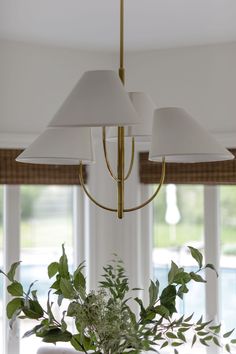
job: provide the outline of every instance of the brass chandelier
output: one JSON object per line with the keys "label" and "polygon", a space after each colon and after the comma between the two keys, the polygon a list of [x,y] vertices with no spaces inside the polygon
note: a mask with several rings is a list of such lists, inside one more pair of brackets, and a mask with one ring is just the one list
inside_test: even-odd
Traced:
{"label": "brass chandelier", "polygon": [[[22,154],[18,156],[17,161],[26,163],[47,164],[79,165],[79,177],[81,185],[88,198],[99,207],[108,211],[117,213],[118,218],[122,219],[125,213],[135,211],[144,207],[156,197],[164,182],[165,176],[165,162],[203,162],[233,159],[234,156],[205,131],[203,127],[181,108],[175,107],[169,107],[154,109],[146,98],[145,93],[134,93],[128,94],[125,90],[124,43],[124,0],[120,0],[120,60],[119,75],[112,71],[107,70],[86,72],[79,81],[45,130]],[[151,146],[149,154],[149,160],[162,162],[162,170],[160,182],[154,194],[146,202],[132,208],[125,208],[124,186],[132,171],[135,155],[135,140],[139,140],[140,136],[151,140]],[[117,185],[117,207],[113,208],[104,205],[97,201],[88,191],[83,178],[83,165],[94,163],[91,127],[102,127],[102,142],[104,155],[108,172]],[[116,127],[117,131],[114,138],[117,142],[117,174],[113,172],[108,156],[107,145],[107,127]],[[127,173],[125,173],[125,139],[127,135],[132,138],[132,151],[130,164]],[[150,131],[143,133],[152,119],[153,121]],[[146,112],[151,112],[150,118]]]}

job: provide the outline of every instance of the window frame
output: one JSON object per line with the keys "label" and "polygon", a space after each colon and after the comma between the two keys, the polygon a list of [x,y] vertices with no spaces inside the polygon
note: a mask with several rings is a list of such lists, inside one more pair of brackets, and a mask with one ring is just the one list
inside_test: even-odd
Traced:
{"label": "window frame", "polygon": [[[20,198],[20,185],[4,185],[3,190],[3,267],[4,271],[7,271],[12,263],[20,259],[20,211],[21,207]],[[73,219],[72,223],[73,233],[73,250],[74,248],[73,260],[74,264],[79,264],[86,259],[89,239],[87,236],[88,234],[88,217],[89,210],[86,206],[86,202],[84,194],[81,187],[76,185],[77,186],[73,186],[73,202],[72,211]],[[19,325],[17,322],[12,331],[10,330],[8,321],[5,310],[3,312],[3,353],[8,354],[20,354],[20,346]],[[7,280],[4,278],[3,287],[3,308],[5,308],[10,299],[10,297],[7,291]],[[19,279],[19,272],[16,276],[16,279]],[[14,235],[14,237],[9,237],[9,235]]]}
{"label": "window frame", "polygon": [[[214,264],[217,271],[219,271],[220,259],[220,209],[219,190],[219,186],[213,185],[209,186],[204,184],[203,188],[204,218],[204,248],[205,262]],[[220,285],[218,280],[214,273],[210,269],[206,269],[206,278],[207,282],[205,285],[205,316],[207,320],[212,320],[218,322],[221,320],[220,307]],[[153,221],[151,222],[152,228],[149,227],[149,236],[151,239],[151,246],[149,250],[149,259],[152,260],[153,236]],[[221,349],[215,346],[206,348],[206,354],[220,354]],[[151,185],[143,185],[141,190],[146,190],[146,193],[151,193],[153,189]],[[153,203],[149,211],[153,216]],[[151,277],[153,273],[153,266],[151,266],[150,273]],[[148,223],[147,219],[143,222]],[[211,295],[214,294],[214,297]]]}

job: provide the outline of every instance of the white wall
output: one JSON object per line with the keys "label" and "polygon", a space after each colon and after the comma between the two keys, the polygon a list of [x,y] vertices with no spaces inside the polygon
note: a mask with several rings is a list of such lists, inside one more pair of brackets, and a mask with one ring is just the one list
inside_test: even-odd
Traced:
{"label": "white wall", "polygon": [[[112,55],[93,52],[82,52],[78,50],[48,47],[14,42],[0,41],[0,145],[9,144],[14,145],[14,138],[17,142],[17,146],[23,144],[24,139],[27,143],[33,138],[34,134],[40,133],[48,123],[84,71],[95,69],[113,68]],[[29,137],[24,135],[29,133]]]}
{"label": "white wall", "polygon": [[[220,138],[233,145],[236,132],[236,107],[235,103],[236,81],[236,43],[228,44],[153,51],[138,53],[128,53],[126,57],[127,75],[127,89],[148,92],[158,106],[176,105],[184,107],[210,131],[221,134]],[[87,52],[71,49],[50,47],[6,41],[0,41],[0,146],[28,144],[34,136],[42,131],[83,72],[86,70],[107,68],[116,70],[118,63],[118,55],[109,53]]]}
{"label": "white wall", "polygon": [[231,44],[217,45],[153,51],[140,53],[133,53],[129,54],[127,62],[127,78],[129,90],[143,90],[149,93],[158,106],[180,106],[184,107],[212,133],[236,133],[236,107],[235,103],[236,81],[236,43]]}

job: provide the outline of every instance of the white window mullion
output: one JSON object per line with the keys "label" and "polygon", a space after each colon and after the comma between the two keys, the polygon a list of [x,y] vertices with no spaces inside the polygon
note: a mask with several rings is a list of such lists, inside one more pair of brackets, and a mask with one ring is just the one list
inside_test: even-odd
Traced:
{"label": "white window mullion", "polygon": [[[20,259],[20,187],[18,186],[8,185],[4,187],[4,224],[3,222],[4,228],[3,249],[4,251],[4,267],[5,271],[8,271],[12,263]],[[19,327],[17,323],[11,331],[6,317],[6,311],[3,312],[4,318],[4,354],[19,354]],[[6,289],[7,287],[7,283],[4,279],[3,305],[5,309],[7,304],[10,299]],[[19,272],[16,276],[19,277]]]}
{"label": "white window mullion", "polygon": [[[139,268],[138,271],[140,279],[140,284],[141,288],[146,289],[146,291],[140,294],[143,298],[144,304],[148,305],[149,297],[147,289],[149,288],[150,283],[150,279],[153,279],[152,248],[153,250],[153,204],[151,203],[144,208],[140,211],[140,216],[139,220],[140,224],[138,230],[139,228],[139,251],[138,260],[139,258],[138,264]],[[142,184],[140,188],[141,192],[141,202],[147,200],[153,192],[152,186]]]}
{"label": "white window mullion", "polygon": [[[205,255],[206,263],[212,263],[216,268],[219,272],[220,252],[220,218],[219,195],[219,190],[217,186],[204,186],[204,225],[205,233],[204,231],[205,243]],[[219,280],[216,276],[211,270],[207,269],[206,272],[206,316],[208,320],[212,319],[217,322],[220,320],[220,295]],[[220,353],[220,350],[217,346],[207,348],[207,354],[215,354]]]}
{"label": "white window mullion", "polygon": [[85,223],[86,214],[85,199],[84,193],[81,187],[79,186],[74,186],[73,189],[73,233],[74,261],[74,265],[77,266],[86,259],[86,239],[85,234],[86,230]]}

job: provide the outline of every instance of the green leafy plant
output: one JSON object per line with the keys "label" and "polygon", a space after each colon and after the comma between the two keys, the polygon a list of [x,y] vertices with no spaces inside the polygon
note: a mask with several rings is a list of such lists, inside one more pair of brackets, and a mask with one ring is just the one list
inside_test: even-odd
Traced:
{"label": "green leafy plant", "polygon": [[[189,247],[192,256],[197,263],[198,269],[194,272],[186,272],[183,267],[178,267],[173,261],[168,275],[168,284],[160,293],[158,280],[155,282],[151,281],[149,289],[149,304],[145,307],[140,297],[128,298],[129,284],[122,262],[117,258],[105,267],[98,291],[86,292],[86,280],[83,274],[84,263],[80,265],[73,273],[69,272],[67,256],[63,244],[62,255],[58,262],[51,263],[48,267],[48,277],[54,279],[48,293],[47,305],[44,310],[37,297],[37,290],[33,290],[34,282],[26,292],[21,283],[15,280],[15,272],[21,262],[14,263],[8,273],[1,272],[10,281],[7,289],[13,298],[7,305],[7,313],[11,327],[17,318],[35,320],[37,324],[29,331],[25,333],[24,337],[35,335],[47,343],[68,342],[77,350],[81,352],[99,354],[137,353],[151,350],[159,352],[164,348],[169,347],[174,354],[179,354],[179,347],[189,342],[192,347],[198,342],[204,346],[215,345],[220,347],[224,346],[226,351],[231,352],[231,345],[235,344],[236,340],[229,338],[234,331],[221,334],[221,325],[212,324],[211,321],[205,322],[202,317],[196,322],[192,321],[193,316],[177,316],[176,303],[177,298],[183,299],[184,295],[189,291],[188,286],[191,281],[204,283],[205,281],[199,273],[206,268],[215,269],[212,264],[203,265],[203,258],[201,253],[193,247]],[[59,320],[54,313],[55,305],[51,300],[51,296],[56,297],[57,306],[61,307],[64,300],[67,299],[66,308]],[[128,304],[132,301],[136,302],[139,307],[139,316],[135,315]],[[68,322],[72,319],[74,323],[75,331],[68,330]],[[229,341],[225,344],[221,344],[224,337]]]}

